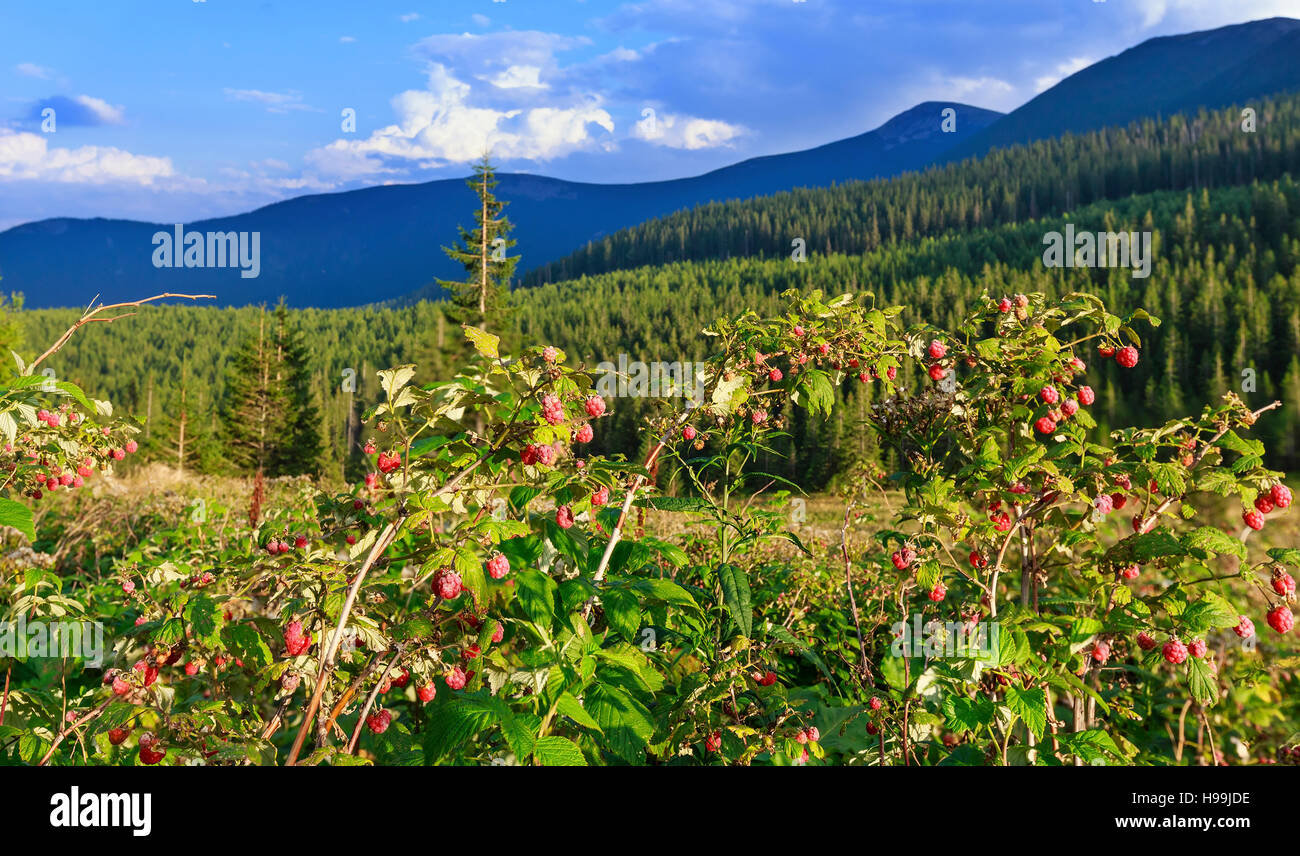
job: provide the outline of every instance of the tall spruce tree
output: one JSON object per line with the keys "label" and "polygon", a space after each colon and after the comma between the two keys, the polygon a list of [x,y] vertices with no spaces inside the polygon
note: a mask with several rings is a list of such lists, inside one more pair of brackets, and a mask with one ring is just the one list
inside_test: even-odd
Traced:
{"label": "tall spruce tree", "polygon": [[309,364],[310,354],[303,335],[292,322],[285,302],[282,298],[274,315],[275,379],[283,387],[288,409],[286,414],[284,443],[274,448],[271,464],[272,474],[304,474],[319,476],[323,467],[324,445],[321,434],[320,412],[315,401]]}
{"label": "tall spruce tree", "polygon": [[489,328],[498,326],[504,314],[512,276],[519,257],[508,255],[507,250],[517,242],[508,236],[513,226],[502,213],[507,203],[496,199],[493,192],[498,184],[490,157],[486,154],[473,166],[474,174],[467,182],[479,202],[474,213],[475,229],[459,228],[460,243],[443,249],[448,257],[464,266],[467,276],[463,281],[438,280],[438,284],[451,291],[451,315],[452,321]]}

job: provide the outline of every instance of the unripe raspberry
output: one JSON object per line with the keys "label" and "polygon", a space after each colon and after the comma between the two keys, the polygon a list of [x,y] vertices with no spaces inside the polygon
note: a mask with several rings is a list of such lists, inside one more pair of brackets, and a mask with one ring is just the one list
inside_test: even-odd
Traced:
{"label": "unripe raspberry", "polygon": [[1082,386],[1077,391],[1077,397],[1080,404],[1084,406],[1091,406],[1095,401],[1095,394],[1091,387],[1087,386]]}
{"label": "unripe raspberry", "polygon": [[1103,515],[1109,514],[1113,509],[1113,502],[1111,498],[1108,494],[1101,494],[1095,498],[1093,505],[1097,512]]}
{"label": "unripe raspberry", "polygon": [[1029,300],[1027,296],[1023,294],[1017,294],[1014,298],[1015,306],[1022,309],[1027,308],[1029,304]]}
{"label": "unripe raspberry", "polygon": [[301,676],[295,672],[287,672],[282,677],[280,683],[282,689],[287,692],[292,693],[297,690],[301,682]]}
{"label": "unripe raspberry", "polygon": [[603,398],[596,396],[591,396],[586,399],[584,404],[587,414],[592,418],[598,418],[604,414],[606,410],[606,406]]}
{"label": "unripe raspberry", "polygon": [[444,600],[451,600],[459,596],[462,589],[462,580],[458,573],[451,569],[443,569],[437,573],[434,579],[434,589]]}
{"label": "unripe raspberry", "polygon": [[943,343],[936,339],[929,344],[927,352],[932,360],[941,360],[947,355],[946,347]]}
{"label": "unripe raspberry", "polygon": [[687,425],[682,429],[682,436],[685,441],[693,441],[697,435],[697,431],[693,426]]}
{"label": "unripe raspberry", "polygon": [[1265,519],[1263,515],[1255,510],[1249,510],[1243,513],[1243,521],[1248,527],[1254,530],[1261,530],[1265,524]]}
{"label": "unripe raspberry", "polygon": [[497,553],[487,561],[487,568],[490,576],[494,579],[500,579],[506,576],[510,569],[508,558],[501,553]]}
{"label": "unripe raspberry", "polygon": [[121,586],[122,591],[126,594],[131,594],[135,589],[135,582],[129,579],[127,579],[122,581]]}
{"label": "unripe raspberry", "polygon": [[1172,639],[1166,642],[1162,649],[1162,653],[1165,660],[1171,664],[1178,665],[1186,661],[1189,652],[1185,644],[1177,639]]}
{"label": "unripe raspberry", "polygon": [[464,671],[459,667],[455,667],[445,674],[445,680],[448,687],[453,690],[459,690],[463,689],[467,681],[467,677]]}
{"label": "unripe raspberry", "polygon": [[934,363],[929,367],[928,372],[930,378],[935,381],[941,381],[947,374],[947,369],[938,363]]}
{"label": "unripe raspberry", "polygon": [[1117,351],[1115,355],[1116,362],[1123,367],[1128,368],[1133,368],[1139,362],[1139,354],[1138,349],[1130,345],[1122,348]]}
{"label": "unripe raspberry", "polygon": [[910,548],[905,547],[894,552],[891,557],[891,561],[898,570],[905,570],[916,557],[915,551]]}
{"label": "unripe raspberry", "polygon": [[1242,638],[1249,638],[1255,635],[1255,628],[1251,619],[1244,615],[1240,615],[1238,624],[1233,629],[1235,634]]}
{"label": "unripe raspberry", "polygon": [[1110,656],[1111,650],[1109,643],[1103,641],[1099,641],[1094,644],[1091,653],[1092,659],[1099,664],[1105,664],[1108,660]]}
{"label": "unripe raspberry", "polygon": [[391,714],[386,710],[381,709],[370,714],[366,720],[367,727],[375,734],[381,734],[385,732],[391,723]]}
{"label": "unripe raspberry", "polygon": [[1056,424],[1049,416],[1042,416],[1034,424],[1035,430],[1041,434],[1052,434],[1056,429]]}
{"label": "unripe raspberry", "polygon": [[1282,484],[1277,484],[1272,487],[1270,492],[1272,500],[1276,507],[1284,509],[1288,507],[1292,501],[1292,492],[1288,487]]}
{"label": "unripe raspberry", "polygon": [[1270,627],[1280,634],[1286,634],[1293,628],[1294,622],[1294,615],[1284,606],[1280,605],[1267,613],[1267,620]]}
{"label": "unripe raspberry", "polygon": [[941,582],[935,585],[928,595],[929,599],[934,602],[939,602],[945,599],[946,593],[946,589]]}
{"label": "unripe raspberry", "polygon": [[564,418],[564,411],[562,403],[556,396],[547,394],[542,398],[542,414],[545,420],[552,425],[560,423]]}
{"label": "unripe raspberry", "polygon": [[1207,652],[1207,644],[1204,639],[1199,638],[1192,641],[1188,646],[1188,652],[1191,657],[1199,659],[1204,657]]}
{"label": "unripe raspberry", "polygon": [[1145,651],[1150,651],[1156,647],[1157,643],[1155,638],[1145,631],[1141,631],[1137,637],[1137,641],[1140,648]]}
{"label": "unripe raspberry", "polygon": [[795,741],[800,744],[806,744],[809,739],[806,731],[801,729],[795,736]]}
{"label": "unripe raspberry", "polygon": [[557,508],[555,520],[558,526],[564,529],[571,528],[574,524],[574,516],[571,508],[565,504]]}
{"label": "unripe raspberry", "polygon": [[1046,404],[1055,405],[1060,399],[1058,391],[1052,385],[1045,385],[1040,391],[1039,396]]}
{"label": "unripe raspberry", "polygon": [[1269,494],[1260,494],[1255,498],[1254,503],[1255,508],[1262,514],[1269,514],[1274,508],[1274,504]]}
{"label": "unripe raspberry", "polygon": [[427,703],[433,700],[436,696],[436,686],[431,682],[418,686],[416,691],[417,697],[422,703]]}
{"label": "unripe raspberry", "polygon": [[590,424],[583,424],[577,431],[574,438],[576,443],[590,443],[594,437],[594,432]]}
{"label": "unripe raspberry", "polygon": [[555,363],[558,357],[558,353],[557,349],[551,346],[545,346],[542,351],[542,356],[545,362],[550,363]]}
{"label": "unripe raspberry", "polygon": [[768,377],[771,382],[780,382],[783,378],[783,372],[778,368],[772,368],[768,373]]}

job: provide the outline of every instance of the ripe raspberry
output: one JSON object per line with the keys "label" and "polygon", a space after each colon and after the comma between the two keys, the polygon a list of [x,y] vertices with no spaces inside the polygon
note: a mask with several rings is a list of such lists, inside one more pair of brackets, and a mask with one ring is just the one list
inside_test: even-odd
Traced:
{"label": "ripe raspberry", "polygon": [[1117,351],[1115,355],[1116,362],[1123,367],[1128,368],[1133,368],[1139,362],[1139,353],[1137,349],[1130,345],[1122,348]]}
{"label": "ripe raspberry", "polygon": [[385,732],[391,723],[391,714],[386,710],[381,709],[370,714],[366,720],[367,727],[375,734],[381,734]]}
{"label": "ripe raspberry", "polygon": [[1077,391],[1077,397],[1080,404],[1084,406],[1091,406],[1095,401],[1095,394],[1091,387],[1087,386],[1082,386]]}
{"label": "ripe raspberry", "polygon": [[928,347],[927,352],[933,360],[942,360],[946,354],[946,347],[943,343],[936,339],[931,342]]}
{"label": "ripe raspberry", "polygon": [[368,441],[363,448],[363,453],[368,456],[376,454],[376,448],[373,442]]}
{"label": "ripe raspberry", "polygon": [[1104,664],[1108,661],[1111,651],[1111,646],[1106,641],[1099,641],[1094,644],[1091,653],[1092,659],[1099,664]]}
{"label": "ripe raspberry", "polygon": [[1039,396],[1046,404],[1053,405],[1057,404],[1060,399],[1058,391],[1052,385],[1045,385],[1040,391]]}
{"label": "ripe raspberry", "polygon": [[584,424],[577,431],[574,438],[576,443],[590,443],[594,437],[594,432],[592,428],[589,424]]}
{"label": "ripe raspberry", "polygon": [[542,415],[547,422],[553,425],[562,422],[564,418],[564,408],[558,397],[548,394],[543,397],[542,402]]}
{"label": "ripe raspberry", "polygon": [[1294,578],[1284,570],[1279,567],[1275,567],[1271,577],[1271,583],[1272,587],[1277,594],[1288,599],[1295,594],[1296,588],[1296,584]]}
{"label": "ripe raspberry", "polygon": [[392,684],[399,688],[405,688],[409,682],[410,676],[409,669],[402,667],[398,676],[392,679]]}
{"label": "ripe raspberry", "polygon": [[1112,507],[1117,510],[1124,508],[1128,500],[1127,496],[1122,493],[1116,493],[1112,494],[1111,493]]}
{"label": "ripe raspberry", "polygon": [[872,710],[879,710],[882,708],[882,704],[881,700],[877,697],[873,696],[869,701],[869,705]]}
{"label": "ripe raspberry", "polygon": [[1242,638],[1249,638],[1255,635],[1255,628],[1251,619],[1244,615],[1240,615],[1238,624],[1233,629],[1235,634]]}
{"label": "ripe raspberry", "polygon": [[120,461],[125,458],[125,451],[121,449],[114,449],[111,451],[111,455],[115,460]]}
{"label": "ripe raspberry", "polygon": [[112,690],[115,695],[124,695],[130,691],[131,686],[127,681],[120,677],[114,677],[112,683]]}
{"label": "ripe raspberry", "polygon": [[1077,402],[1073,399],[1066,399],[1061,406],[1061,410],[1066,417],[1072,417],[1077,413],[1079,406]]}
{"label": "ripe raspberry", "polygon": [[777,679],[777,675],[774,671],[768,670],[757,681],[760,686],[770,686],[776,683]]}
{"label": "ripe raspberry", "polygon": [[109,730],[108,735],[111,745],[119,745],[126,740],[130,733],[130,728],[115,728]]}
{"label": "ripe raspberry", "polygon": [[129,579],[127,579],[122,581],[121,586],[122,591],[126,594],[131,594],[135,589],[135,582]]}
{"label": "ripe raspberry", "polygon": [[915,551],[910,548],[904,548],[894,552],[891,557],[891,561],[898,570],[905,570],[916,557]]}
{"label": "ripe raspberry", "polygon": [[1265,519],[1263,515],[1257,511],[1253,510],[1249,510],[1243,513],[1243,520],[1246,525],[1254,530],[1261,530],[1265,524]]}
{"label": "ripe raspberry", "polygon": [[936,363],[929,366],[928,373],[930,378],[935,381],[941,381],[947,374],[947,370],[941,365]]}
{"label": "ripe raspberry", "polygon": [[1128,580],[1134,580],[1140,575],[1140,569],[1138,565],[1134,564],[1127,567],[1121,571],[1121,575]]}
{"label": "ripe raspberry", "polygon": [[422,703],[427,703],[433,700],[436,696],[436,686],[431,682],[418,686],[416,691],[417,697]]}
{"label": "ripe raspberry", "polygon": [[809,739],[808,735],[806,731],[801,729],[795,736],[795,741],[800,744],[806,744]]}
{"label": "ripe raspberry", "polygon": [[558,357],[558,353],[557,349],[551,346],[545,346],[542,351],[542,356],[545,362],[550,363],[555,363]]}
{"label": "ripe raspberry", "polygon": [[138,443],[134,440],[129,440],[125,445],[125,449],[126,453],[130,454],[134,454],[138,449]]}
{"label": "ripe raspberry", "polygon": [[935,585],[928,595],[929,599],[934,602],[939,602],[945,599],[946,593],[946,589],[941,582]]}
{"label": "ripe raspberry", "polygon": [[1012,522],[1009,516],[1006,512],[998,512],[989,517],[995,526],[995,530],[999,532],[1005,532],[1010,530],[1012,526]]}
{"label": "ripe raspberry", "polygon": [[1005,297],[1000,299],[997,306],[999,311],[1003,313],[1011,312],[1012,306],[1012,301]]}
{"label": "ripe raspberry", "polygon": [[604,414],[606,410],[604,399],[598,396],[591,396],[586,399],[584,404],[587,414],[592,418],[598,418]]}
{"label": "ripe raspberry", "polygon": [[1056,431],[1056,424],[1049,416],[1042,416],[1034,424],[1035,430],[1041,434],[1050,434]]}
{"label": "ripe raspberry", "polygon": [[434,578],[434,589],[444,600],[452,600],[460,595],[462,588],[462,580],[458,573],[451,569],[442,569]]}
{"label": "ripe raspberry", "polygon": [[1282,484],[1277,484],[1272,487],[1270,492],[1272,500],[1276,507],[1284,509],[1288,507],[1292,501],[1292,492],[1288,487]]}
{"label": "ripe raspberry", "polygon": [[751,412],[751,420],[754,425],[759,425],[765,423],[768,417],[766,410],[761,409],[757,409]]}
{"label": "ripe raspberry", "polygon": [[1113,509],[1113,502],[1111,498],[1108,494],[1102,494],[1097,496],[1093,503],[1094,507],[1100,514],[1105,515],[1110,513]]}
{"label": "ripe raspberry", "polygon": [[866,734],[874,736],[879,734],[879,728],[876,724],[872,722],[868,722],[866,726]]}
{"label": "ripe raspberry", "polygon": [[768,372],[768,377],[771,382],[780,382],[783,378],[783,372],[778,368],[773,368]]}
{"label": "ripe raspberry", "polygon": [[969,561],[972,567],[977,568],[982,568],[987,566],[987,560],[977,551],[971,551],[969,555]]}
{"label": "ripe raspberry", "polygon": [[682,429],[682,436],[684,440],[691,441],[695,439],[697,435],[697,431],[693,426],[687,425]]}
{"label": "ripe raspberry", "polygon": [[1280,605],[1271,610],[1267,615],[1267,620],[1270,627],[1280,634],[1286,634],[1294,627],[1294,615],[1284,606]]}
{"label": "ripe raspberry", "polygon": [[311,635],[304,633],[302,622],[293,620],[286,628],[284,632],[284,642],[286,651],[290,657],[296,657],[304,653],[311,645]]}
{"label": "ripe raspberry", "polygon": [[574,516],[571,508],[565,504],[557,508],[555,520],[557,524],[564,529],[571,528],[574,524]]}
{"label": "ripe raspberry", "polygon": [[370,472],[365,474],[364,479],[364,484],[365,488],[372,491],[377,489],[379,485],[379,477],[377,473]]}
{"label": "ripe raspberry", "polygon": [[1175,638],[1165,643],[1162,649],[1162,653],[1165,660],[1171,664],[1176,665],[1182,664],[1187,658],[1189,653],[1187,647],[1179,640]]}
{"label": "ripe raspberry", "polygon": [[345,542],[350,546],[356,544],[357,539],[355,534],[348,533],[345,538]]}
{"label": "ripe raspberry", "polygon": [[1086,365],[1083,360],[1077,357],[1071,357],[1068,362],[1072,370],[1076,373],[1083,373],[1086,369]]}
{"label": "ripe raspberry", "polygon": [[448,687],[453,690],[459,690],[463,689],[467,681],[466,673],[459,667],[455,667],[445,674],[444,678]]}
{"label": "ripe raspberry", "polygon": [[897,368],[894,366],[889,366],[886,371],[886,376],[889,381],[892,381],[896,379],[897,372]]}
{"label": "ripe raspberry", "polygon": [[[162,761],[166,755],[166,748],[158,748],[159,741],[150,734],[147,733],[139,738],[139,758],[142,763],[148,765],[155,765]],[[150,739],[146,742],[146,736]]]}
{"label": "ripe raspberry", "polygon": [[1274,504],[1269,494],[1260,494],[1255,498],[1254,503],[1255,508],[1262,514],[1267,514],[1273,510]]}
{"label": "ripe raspberry", "polygon": [[295,537],[294,547],[298,549],[304,549],[308,544],[308,538],[304,535],[300,534]]}
{"label": "ripe raspberry", "polygon": [[401,466],[401,458],[397,455],[392,455],[380,453],[376,461],[376,465],[381,472],[387,473]]}
{"label": "ripe raspberry", "polygon": [[500,643],[504,637],[504,626],[500,622],[496,622],[491,639],[492,643]]}
{"label": "ripe raspberry", "polygon": [[1107,358],[1113,357],[1116,349],[1112,346],[1108,345],[1100,345],[1098,348],[1098,352],[1102,357]]}
{"label": "ripe raspberry", "polygon": [[507,557],[500,553],[497,553],[487,561],[487,568],[490,576],[494,579],[502,579],[508,574],[510,567]]}
{"label": "ripe raspberry", "polygon": [[805,334],[805,329],[800,325],[795,325],[792,332],[795,337],[803,337]]}
{"label": "ripe raspberry", "polygon": [[818,347],[818,351],[821,356],[826,356],[830,354],[831,348],[830,343],[821,343]]}
{"label": "ripe raspberry", "polygon": [[200,666],[197,661],[192,660],[187,662],[184,668],[185,674],[188,676],[193,676],[198,673]]}
{"label": "ripe raspberry", "polygon": [[1204,639],[1199,638],[1192,641],[1188,646],[1188,652],[1191,657],[1199,659],[1204,657],[1207,651],[1207,645]]}
{"label": "ripe raspberry", "polygon": [[1137,641],[1140,648],[1145,651],[1149,651],[1155,648],[1157,644],[1155,638],[1145,631],[1138,633]]}
{"label": "ripe raspberry", "polygon": [[818,727],[810,726],[803,731],[807,738],[810,742],[817,742],[820,736]]}
{"label": "ripe raspberry", "polygon": [[609,488],[606,486],[601,486],[598,490],[593,493],[590,500],[593,507],[601,507],[608,503],[609,499]]}
{"label": "ripe raspberry", "polygon": [[719,750],[721,746],[722,736],[720,731],[714,731],[705,738],[705,747],[707,751],[711,753]]}

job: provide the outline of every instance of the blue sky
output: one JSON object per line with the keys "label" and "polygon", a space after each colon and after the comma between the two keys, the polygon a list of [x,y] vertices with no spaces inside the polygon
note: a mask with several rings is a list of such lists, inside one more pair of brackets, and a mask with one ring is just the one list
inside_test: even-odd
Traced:
{"label": "blue sky", "polygon": [[[50,216],[108,216],[174,222],[242,211],[295,195],[465,175],[467,162],[489,147],[502,168],[596,182],[632,182],[692,175],[749,157],[800,149],[864,132],[923,100],[955,100],[1005,112],[1072,72],[1149,38],[1277,15],[1300,17],[1300,0],[641,0],[445,0],[441,2],[196,0],[42,0],[34,3],[6,2],[0,12],[0,228]],[[45,108],[55,111],[52,133],[41,126]],[[355,111],[355,130],[343,126],[347,109]]]}

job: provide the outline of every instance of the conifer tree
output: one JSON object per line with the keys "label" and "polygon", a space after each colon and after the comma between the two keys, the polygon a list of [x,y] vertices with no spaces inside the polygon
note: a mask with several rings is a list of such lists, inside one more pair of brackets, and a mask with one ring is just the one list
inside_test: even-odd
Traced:
{"label": "conifer tree", "polygon": [[513,273],[519,257],[507,255],[507,250],[517,242],[508,236],[513,227],[503,213],[506,203],[497,199],[493,192],[498,183],[495,176],[495,168],[487,154],[473,166],[474,174],[467,182],[477,199],[474,229],[459,228],[460,243],[443,249],[449,258],[463,265],[467,276],[464,281],[439,280],[438,284],[451,291],[452,320],[486,328],[498,326],[504,312]]}

